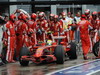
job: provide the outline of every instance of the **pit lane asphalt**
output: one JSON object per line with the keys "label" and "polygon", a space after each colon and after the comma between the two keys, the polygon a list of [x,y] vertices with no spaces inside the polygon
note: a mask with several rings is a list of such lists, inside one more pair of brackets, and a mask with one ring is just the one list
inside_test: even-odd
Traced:
{"label": "pit lane asphalt", "polygon": [[[69,60],[65,61],[65,63],[61,65],[55,63],[43,64],[37,65],[31,62],[30,62],[29,66],[25,67],[20,66],[19,62],[6,64],[7,65],[0,66],[0,75],[44,75],[51,72],[61,69],[73,66],[84,63],[95,60],[93,59],[92,58],[88,60],[84,60],[82,56],[82,55],[81,53],[78,57],[78,59],[74,60]],[[89,53],[89,56],[91,57],[95,56],[91,53]]]}

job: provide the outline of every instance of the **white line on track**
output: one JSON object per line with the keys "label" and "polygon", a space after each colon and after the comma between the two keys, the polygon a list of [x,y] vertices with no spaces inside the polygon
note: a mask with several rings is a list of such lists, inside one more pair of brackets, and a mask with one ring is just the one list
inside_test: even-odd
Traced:
{"label": "white line on track", "polygon": [[90,75],[94,74],[98,72],[100,72],[100,70],[99,70],[92,72],[88,74],[85,75]]}
{"label": "white line on track", "polygon": [[64,71],[62,70],[67,70],[72,68],[84,65],[92,62],[100,60],[100,59],[98,59],[88,62],[84,63],[74,66],[62,69],[56,71],[46,74],[47,75],[51,75],[57,72]]}

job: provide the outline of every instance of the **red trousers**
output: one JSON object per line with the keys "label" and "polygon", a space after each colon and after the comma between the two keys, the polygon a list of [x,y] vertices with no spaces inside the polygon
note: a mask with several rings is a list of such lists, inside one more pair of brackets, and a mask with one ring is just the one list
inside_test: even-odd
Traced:
{"label": "red trousers", "polygon": [[16,37],[16,57],[19,57],[20,51],[23,45],[24,41],[24,35],[20,35]]}
{"label": "red trousers", "polygon": [[68,31],[67,33],[66,31],[64,36],[66,36],[65,41],[65,42],[69,42],[69,36]]}
{"label": "red trousers", "polygon": [[87,55],[90,49],[90,39],[89,35],[85,34],[87,35],[83,34],[85,35],[81,35],[82,48],[84,56],[85,55]]}
{"label": "red trousers", "polygon": [[69,33],[69,37],[70,41],[74,40],[74,31],[70,30]]}
{"label": "red trousers", "polygon": [[14,54],[15,44],[15,36],[8,36],[7,51],[6,60],[9,62],[13,61]]}

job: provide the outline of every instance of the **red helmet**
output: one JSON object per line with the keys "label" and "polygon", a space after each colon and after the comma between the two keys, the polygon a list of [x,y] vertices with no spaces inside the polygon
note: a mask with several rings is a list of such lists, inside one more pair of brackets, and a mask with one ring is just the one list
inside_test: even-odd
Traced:
{"label": "red helmet", "polygon": [[92,11],[92,17],[95,21],[97,18],[98,14],[95,10],[93,13]]}
{"label": "red helmet", "polygon": [[64,12],[61,13],[62,16],[66,16],[66,13]]}
{"label": "red helmet", "polygon": [[49,18],[52,22],[54,19],[54,14],[50,14],[49,17]]}
{"label": "red helmet", "polygon": [[51,17],[52,17],[55,15],[53,14],[48,15]]}
{"label": "red helmet", "polygon": [[28,18],[28,16],[24,14],[21,15],[23,20],[29,19]]}
{"label": "red helmet", "polygon": [[90,14],[90,10],[88,9],[86,9],[85,12],[85,14]]}
{"label": "red helmet", "polygon": [[40,12],[39,15],[39,17],[44,17],[45,15],[45,13],[44,12]]}
{"label": "red helmet", "polygon": [[32,19],[36,19],[37,17],[38,16],[34,13],[32,13],[31,17]]}
{"label": "red helmet", "polygon": [[38,16],[40,20],[41,18],[41,20],[44,19],[45,15],[45,13],[44,12],[40,12]]}
{"label": "red helmet", "polygon": [[54,19],[57,19],[58,17],[58,15],[54,15]]}
{"label": "red helmet", "polygon": [[73,13],[69,12],[68,11],[68,15],[71,15]]}
{"label": "red helmet", "polygon": [[54,22],[57,22],[58,20],[58,15],[54,15]]}
{"label": "red helmet", "polygon": [[81,20],[84,19],[86,19],[86,17],[83,13],[81,16]]}
{"label": "red helmet", "polygon": [[80,12],[77,12],[76,16],[79,16],[77,17],[81,16]]}
{"label": "red helmet", "polygon": [[11,20],[15,19],[17,17],[13,14],[11,14],[10,17]]}
{"label": "red helmet", "polygon": [[96,17],[98,13],[95,11],[91,13],[93,14],[91,15],[96,15]]}
{"label": "red helmet", "polygon": [[64,18],[65,19],[66,18],[66,14],[67,13],[63,12],[61,14],[63,19]]}

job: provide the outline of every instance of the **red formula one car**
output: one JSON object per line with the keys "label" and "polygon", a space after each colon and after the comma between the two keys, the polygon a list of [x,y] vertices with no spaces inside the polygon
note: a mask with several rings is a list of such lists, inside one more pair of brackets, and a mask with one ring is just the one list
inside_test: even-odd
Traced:
{"label": "red formula one car", "polygon": [[54,42],[50,45],[48,45],[45,43],[38,44],[37,46],[34,46],[32,51],[30,51],[25,47],[24,47],[21,49],[19,63],[20,61],[21,66],[26,66],[30,63],[28,62],[31,61],[37,64],[45,62],[54,62],[54,61],[58,64],[63,64],[67,56],[70,58],[68,59],[77,59],[76,46],[76,44],[72,42],[71,43],[67,43],[60,41],[66,37],[64,36],[56,36],[52,38],[54,39],[52,40],[56,40],[56,42]]}

